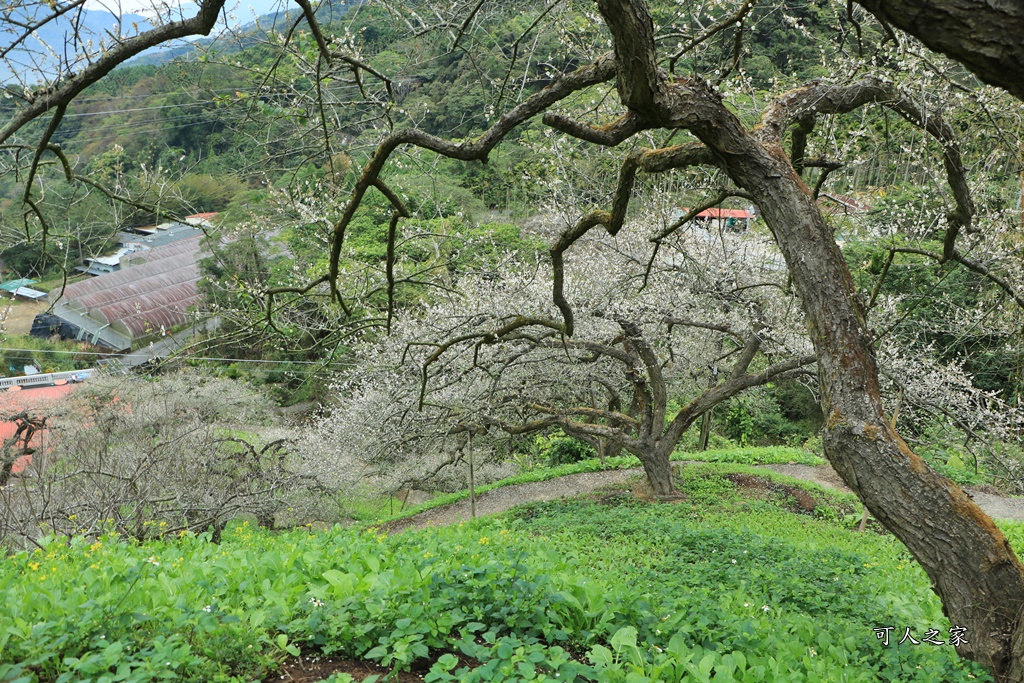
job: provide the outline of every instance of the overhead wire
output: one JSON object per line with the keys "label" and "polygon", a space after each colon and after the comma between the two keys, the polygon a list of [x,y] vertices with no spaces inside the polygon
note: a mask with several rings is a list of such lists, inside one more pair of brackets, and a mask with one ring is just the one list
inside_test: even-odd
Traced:
{"label": "overhead wire", "polygon": [[[186,356],[182,358],[191,361],[207,361],[237,363],[247,363],[293,365],[319,365],[325,368],[345,365],[338,363],[325,363],[321,361],[286,360],[252,359],[245,359],[221,357],[191,356]],[[18,352],[38,354],[109,357],[129,356],[133,353],[121,354],[108,352],[31,349],[8,347],[0,347],[0,352]],[[316,372],[327,372],[326,368]]]}

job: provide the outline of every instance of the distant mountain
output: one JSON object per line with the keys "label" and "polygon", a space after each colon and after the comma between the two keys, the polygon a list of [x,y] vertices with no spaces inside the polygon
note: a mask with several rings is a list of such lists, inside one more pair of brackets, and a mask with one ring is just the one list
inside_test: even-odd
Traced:
{"label": "distant mountain", "polygon": [[[269,31],[285,32],[301,16],[301,10],[296,5],[284,10],[279,0],[263,0],[258,3],[249,3],[244,10],[249,18],[245,23],[234,26],[233,36],[228,41],[222,37],[202,37],[189,42],[180,41],[176,44],[169,47],[154,48],[131,60],[128,65],[160,65],[176,59],[191,59],[201,50],[212,47],[217,50],[230,53],[249,46],[260,39]],[[339,20],[353,6],[360,4],[363,0],[335,0],[322,3],[316,11],[318,22],[326,23]],[[259,7],[271,7],[274,11],[252,17],[252,13]],[[232,13],[237,21],[245,16],[241,5]]]}
{"label": "distant mountain", "polygon": [[[0,60],[0,81],[5,82],[16,80],[16,76],[27,83],[34,83],[53,76],[61,64],[74,55],[80,43],[110,41],[112,35],[126,37],[135,35],[150,28],[148,20],[140,14],[124,14],[119,21],[117,16],[107,11],[83,10],[70,12],[40,27],[20,45],[11,51],[4,60]],[[10,22],[29,23],[44,16],[49,9],[46,3],[33,3],[29,8],[21,7],[7,10],[0,15],[0,50],[7,48],[21,32],[20,28]]]}
{"label": "distant mountain", "polygon": [[[110,33],[129,38],[152,27],[144,15],[136,13],[123,14],[119,23],[117,16],[107,11],[82,9],[70,13],[44,25],[0,61],[0,84],[22,80],[28,85],[53,77],[59,65],[73,56],[79,45],[73,41],[98,43],[102,40],[110,41]],[[230,24],[222,24],[218,33],[230,28],[239,33],[257,35],[262,30],[282,30],[282,24],[295,20],[301,10],[281,0],[228,0],[225,15]],[[131,65],[160,64],[179,58],[189,58],[199,47],[225,41],[215,37],[200,37],[192,41],[179,41],[150,49],[130,61]],[[32,3],[30,8],[0,9],[0,53],[9,46],[22,30],[15,23],[30,24],[35,16],[43,17],[49,9],[46,3]],[[358,4],[361,0],[330,0],[322,3],[317,12],[317,18],[324,22],[338,19],[353,5]],[[184,15],[189,16],[194,4],[186,0],[180,4]],[[135,0],[133,4],[125,1],[124,6],[144,7],[144,0]]]}

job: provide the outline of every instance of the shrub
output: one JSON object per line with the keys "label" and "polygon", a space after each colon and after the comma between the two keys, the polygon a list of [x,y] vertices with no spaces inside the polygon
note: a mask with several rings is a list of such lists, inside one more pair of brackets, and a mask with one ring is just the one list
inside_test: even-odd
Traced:
{"label": "shrub", "polygon": [[550,437],[537,436],[534,446],[539,460],[546,460],[551,467],[579,462],[596,456],[595,450],[588,444],[575,438],[558,434]]}

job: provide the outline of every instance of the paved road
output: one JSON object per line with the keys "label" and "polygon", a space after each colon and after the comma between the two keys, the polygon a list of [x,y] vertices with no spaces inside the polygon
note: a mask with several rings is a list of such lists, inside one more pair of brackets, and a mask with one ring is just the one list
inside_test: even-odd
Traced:
{"label": "paved road", "polygon": [[[967,487],[967,491],[974,501],[986,514],[996,519],[1007,519],[1019,521],[1024,521],[1024,498],[1001,496],[979,488]],[[803,465],[766,465],[762,467],[803,480],[812,481],[821,485],[840,490],[850,492],[830,465],[826,464],[814,467]]]}

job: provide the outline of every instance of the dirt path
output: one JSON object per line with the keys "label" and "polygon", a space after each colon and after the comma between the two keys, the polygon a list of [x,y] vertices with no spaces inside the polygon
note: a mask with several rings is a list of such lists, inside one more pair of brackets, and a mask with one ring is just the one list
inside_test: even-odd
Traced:
{"label": "dirt path", "polygon": [[[614,470],[569,475],[551,480],[501,487],[481,494],[476,500],[476,515],[480,516],[499,513],[521,504],[575,496],[591,492],[603,487],[617,485],[642,472],[638,469]],[[421,528],[429,526],[442,526],[469,520],[471,516],[470,500],[465,500],[427,511],[389,524],[388,529],[392,532],[413,528]]]}
{"label": "dirt path", "polygon": [[[521,504],[575,496],[623,483],[633,476],[642,474],[642,469],[628,469],[576,474],[546,481],[507,486],[492,490],[478,496],[476,503],[477,516],[496,514]],[[424,512],[387,525],[388,530],[393,533],[407,529],[447,525],[469,520],[471,516],[470,501],[466,500]],[[975,489],[967,489],[975,502],[992,518],[1024,521],[1024,498],[1010,498]],[[829,464],[817,466],[797,465],[765,465],[761,467],[801,480],[813,482],[832,489],[850,492]]]}
{"label": "dirt path", "polygon": [[[966,490],[973,500],[986,514],[996,519],[1009,519],[1024,522],[1024,498],[1001,496],[988,487],[967,487]],[[791,465],[766,465],[762,467],[799,479],[816,483],[846,492],[850,492],[830,465],[826,464],[821,466]]]}

